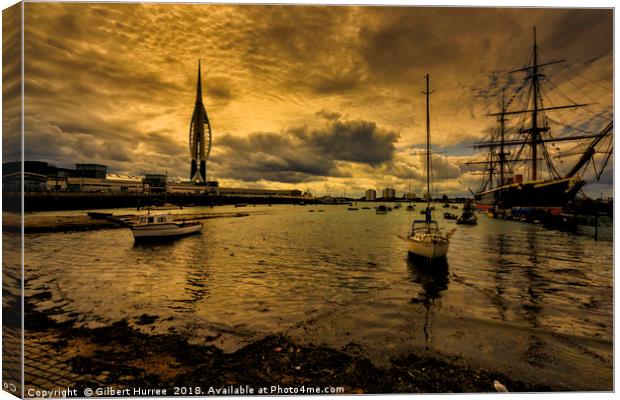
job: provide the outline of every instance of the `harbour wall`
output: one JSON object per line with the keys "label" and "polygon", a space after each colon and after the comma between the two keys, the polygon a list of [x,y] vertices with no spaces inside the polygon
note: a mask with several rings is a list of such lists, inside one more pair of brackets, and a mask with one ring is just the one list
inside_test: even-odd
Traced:
{"label": "harbour wall", "polygon": [[[150,206],[169,204],[181,207],[194,206],[209,206],[245,203],[246,204],[295,204],[312,202],[308,198],[291,196],[261,196],[189,194],[179,193],[160,193],[156,194],[136,193],[84,193],[62,192],[31,192],[24,194],[24,211],[50,211],[90,209],[131,208],[141,209]],[[21,203],[20,193],[3,193],[3,211],[19,212]]]}

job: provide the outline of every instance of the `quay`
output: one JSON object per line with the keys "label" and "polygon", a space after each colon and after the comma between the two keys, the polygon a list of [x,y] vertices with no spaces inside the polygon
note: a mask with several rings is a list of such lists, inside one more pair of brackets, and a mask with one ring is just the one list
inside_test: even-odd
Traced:
{"label": "quay", "polygon": [[[276,194],[272,195],[243,195],[239,194],[221,195],[182,193],[131,193],[109,192],[98,193],[88,192],[25,192],[24,197],[24,207],[26,212],[37,211],[83,210],[111,208],[132,208],[141,209],[151,206],[170,204],[180,207],[230,205],[242,203],[249,204],[296,204],[309,203],[309,199],[301,195]],[[4,211],[19,212],[21,207],[21,195],[17,192],[3,193]]]}
{"label": "quay", "polygon": [[[24,233],[46,233],[78,231],[88,231],[104,229],[115,229],[127,227],[126,221],[130,220],[137,219],[137,214],[123,214],[115,215],[110,218],[95,218],[89,217],[85,211],[82,215],[57,216],[53,215],[43,215],[35,213],[24,215]],[[175,220],[180,221],[199,220],[203,220],[215,218],[232,218],[249,216],[251,213],[256,214],[263,214],[267,211],[249,211],[242,213],[237,212],[203,213],[175,213]],[[4,212],[3,215],[3,229],[7,232],[21,232],[21,216],[17,214]]]}

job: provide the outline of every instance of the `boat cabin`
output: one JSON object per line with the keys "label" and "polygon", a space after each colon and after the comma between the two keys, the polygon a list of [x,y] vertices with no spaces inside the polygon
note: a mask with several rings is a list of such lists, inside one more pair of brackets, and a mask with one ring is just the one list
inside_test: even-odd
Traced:
{"label": "boat cabin", "polygon": [[166,214],[148,214],[150,215],[140,216],[138,222],[140,225],[153,224],[168,223],[172,222],[170,215]]}
{"label": "boat cabin", "polygon": [[413,223],[411,234],[412,236],[418,234],[422,234],[427,233],[433,231],[439,231],[438,223],[435,221],[431,221],[427,223],[427,221],[423,220],[415,220]]}

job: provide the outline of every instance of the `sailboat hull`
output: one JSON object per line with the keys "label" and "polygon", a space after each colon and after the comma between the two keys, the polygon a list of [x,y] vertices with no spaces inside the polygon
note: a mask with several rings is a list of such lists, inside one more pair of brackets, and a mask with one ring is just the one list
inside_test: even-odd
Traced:
{"label": "sailboat hull", "polygon": [[449,247],[449,241],[444,238],[427,238],[420,240],[414,237],[409,237],[409,253],[412,255],[428,259],[434,259],[445,258],[447,255]]}

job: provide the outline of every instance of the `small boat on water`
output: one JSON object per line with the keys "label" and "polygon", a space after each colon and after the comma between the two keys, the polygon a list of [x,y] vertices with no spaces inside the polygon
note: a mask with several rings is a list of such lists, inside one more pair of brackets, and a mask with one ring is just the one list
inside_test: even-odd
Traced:
{"label": "small boat on water", "polygon": [[415,206],[411,204],[409,204],[406,209],[406,211],[414,211]]}
{"label": "small boat on water", "polygon": [[379,215],[387,214],[388,209],[387,208],[385,205],[380,205],[374,210],[376,210],[376,214],[381,214]]}
{"label": "small boat on water", "polygon": [[184,221],[180,222],[174,221],[171,215],[167,214],[147,214],[149,215],[140,216],[137,223],[131,225],[130,228],[136,242],[146,240],[153,239],[172,238],[191,234],[198,233],[202,230],[202,223],[198,221]]}
{"label": "small boat on water", "polygon": [[356,207],[348,207],[347,210],[352,211],[356,211],[359,209]]}
{"label": "small boat on water", "polygon": [[458,209],[458,206],[454,205],[450,208],[455,209],[459,210]]}
{"label": "small boat on water", "polygon": [[457,219],[457,224],[474,225],[478,224],[477,223],[477,218],[473,204],[470,202],[466,202],[464,206],[462,215]]}
{"label": "small boat on water", "polygon": [[448,203],[444,203],[443,206],[443,208],[450,208],[450,205]]}
{"label": "small boat on water", "polygon": [[113,214],[111,213],[97,212],[87,212],[87,215],[92,219],[109,219],[113,217]]}
{"label": "small boat on water", "polygon": [[399,204],[395,204],[393,208],[394,210],[402,208],[401,207],[401,205]]}
{"label": "small boat on water", "polygon": [[427,191],[426,195],[427,203],[424,212],[425,216],[425,220],[414,220],[408,239],[409,249],[409,254],[412,255],[425,258],[431,262],[436,259],[442,259],[446,257],[449,247],[449,238],[439,228],[437,222],[432,220],[431,210],[435,207],[431,207],[430,202],[431,197],[430,194],[431,165],[430,160],[431,155],[430,134],[429,97],[430,92],[429,87],[429,76],[427,73],[426,78],[426,169]]}
{"label": "small boat on water", "polygon": [[364,207],[361,208],[363,209],[371,209],[371,207],[364,206]]}
{"label": "small boat on water", "polygon": [[447,212],[445,212],[444,215],[444,219],[451,220],[456,220],[458,218],[457,215]]}
{"label": "small boat on water", "polygon": [[242,207],[247,207],[247,204],[243,203],[238,203],[240,204],[235,204],[234,206],[235,208]]}

